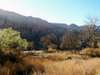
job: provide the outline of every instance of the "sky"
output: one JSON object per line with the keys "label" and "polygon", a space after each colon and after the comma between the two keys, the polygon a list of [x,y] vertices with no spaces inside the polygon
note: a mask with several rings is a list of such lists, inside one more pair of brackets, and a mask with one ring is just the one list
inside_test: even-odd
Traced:
{"label": "sky", "polygon": [[79,25],[83,25],[86,18],[90,16],[100,17],[100,0],[0,0],[0,9],[2,9],[15,12],[23,15],[28,16],[38,17],[48,21],[51,22],[63,23],[70,24],[74,23]]}

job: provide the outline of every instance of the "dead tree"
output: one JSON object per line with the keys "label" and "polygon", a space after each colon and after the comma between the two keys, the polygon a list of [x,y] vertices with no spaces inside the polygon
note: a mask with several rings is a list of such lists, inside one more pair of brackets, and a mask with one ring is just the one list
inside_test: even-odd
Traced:
{"label": "dead tree", "polygon": [[97,29],[98,19],[94,17],[90,18],[88,18],[88,22],[87,20],[85,26],[83,26],[83,28],[81,32],[81,41],[82,39],[81,44],[81,48],[90,47],[97,48],[98,47],[97,44],[96,36],[96,32],[98,28]]}

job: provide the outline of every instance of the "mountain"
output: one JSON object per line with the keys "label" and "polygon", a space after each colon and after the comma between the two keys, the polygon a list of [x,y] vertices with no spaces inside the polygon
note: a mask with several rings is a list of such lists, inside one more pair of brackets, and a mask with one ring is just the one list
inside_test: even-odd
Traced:
{"label": "mountain", "polygon": [[[33,41],[35,45],[36,48],[41,48],[42,46],[41,37],[43,37],[47,35],[53,35],[53,36],[57,38],[55,39],[56,38],[51,37],[55,40],[57,40],[57,43],[60,43],[62,38],[62,37],[66,31],[76,31],[80,32],[80,30],[84,27],[80,26],[76,25],[77,24],[72,24],[68,25],[63,23],[51,23],[47,21],[40,18],[29,16],[24,16],[17,13],[4,10],[0,9],[0,28],[6,28],[11,27],[16,30],[20,32],[21,33],[21,37],[27,39],[29,41]],[[97,26],[98,30],[96,31],[100,32],[100,26]]]}
{"label": "mountain", "polygon": [[74,30],[78,30],[79,31],[80,30],[80,26],[79,26],[75,24],[70,24],[68,27],[68,28],[70,31]]}
{"label": "mountain", "polygon": [[37,44],[40,44],[40,38],[45,35],[47,35],[51,33],[55,34],[57,37],[58,37],[64,33],[67,28],[68,25],[61,23],[49,23],[49,22],[42,19],[30,16],[25,16],[18,14],[17,13],[4,10],[0,9],[0,28],[6,28],[11,27],[16,30],[20,32],[21,32],[21,36],[26,39],[30,41],[34,41],[36,45]]}
{"label": "mountain", "polygon": [[59,23],[49,23],[46,21],[42,19],[30,16],[25,16],[18,14],[14,12],[11,12],[0,9],[0,26],[3,27],[1,26],[5,27],[6,22],[8,24],[8,28],[10,24],[11,26],[11,27],[15,25],[20,26],[18,25],[22,26],[25,25],[23,26],[27,26],[33,29],[33,31],[41,31],[46,29],[49,30],[47,29],[57,28],[55,29],[60,28],[65,28],[63,29],[67,28],[67,25],[62,23],[63,24]]}

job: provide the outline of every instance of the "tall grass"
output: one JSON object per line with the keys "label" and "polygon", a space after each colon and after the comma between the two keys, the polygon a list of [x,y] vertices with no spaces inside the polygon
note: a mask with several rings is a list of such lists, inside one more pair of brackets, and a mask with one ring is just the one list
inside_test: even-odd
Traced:
{"label": "tall grass", "polygon": [[[0,55],[0,75],[100,75],[100,58],[90,58],[86,60],[83,59],[82,56],[77,53],[78,54],[76,54],[69,52],[61,52],[57,53],[58,52],[54,53],[45,53],[38,56],[36,56],[25,54],[8,54],[6,55],[2,53]],[[82,52],[86,51],[87,54],[87,51],[95,50],[94,49],[88,49],[90,48],[86,49]],[[95,49],[96,52],[98,52],[99,49]],[[67,59],[70,57],[72,59]],[[88,56],[92,53],[86,55],[88,55]]]}
{"label": "tall grass", "polygon": [[43,65],[45,66],[45,74],[43,75],[100,75],[100,59],[96,59],[86,60],[78,60],[74,59],[76,60],[71,60],[63,61],[59,62],[61,61],[57,62],[54,62],[50,64],[51,63],[48,64]]}

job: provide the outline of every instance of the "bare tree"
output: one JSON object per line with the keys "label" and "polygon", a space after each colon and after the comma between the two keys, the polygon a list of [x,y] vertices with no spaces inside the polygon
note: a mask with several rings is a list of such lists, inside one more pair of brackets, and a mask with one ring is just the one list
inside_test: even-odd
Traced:
{"label": "bare tree", "polygon": [[89,17],[87,21],[84,23],[86,23],[84,27],[83,25],[83,28],[81,32],[81,43],[82,41],[81,46],[82,47],[95,47],[93,48],[99,47],[97,45],[96,34],[98,22],[99,20],[95,17]]}
{"label": "bare tree", "polygon": [[62,42],[60,46],[61,49],[73,49],[77,48],[79,43],[78,38],[78,33],[77,33],[74,31],[66,31],[62,38]]}
{"label": "bare tree", "polygon": [[52,47],[50,48],[57,48],[56,42],[57,42],[56,36],[52,33],[47,35],[46,35],[42,37],[41,38],[41,42],[42,42],[44,47],[48,49],[48,48]]}

